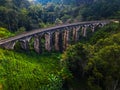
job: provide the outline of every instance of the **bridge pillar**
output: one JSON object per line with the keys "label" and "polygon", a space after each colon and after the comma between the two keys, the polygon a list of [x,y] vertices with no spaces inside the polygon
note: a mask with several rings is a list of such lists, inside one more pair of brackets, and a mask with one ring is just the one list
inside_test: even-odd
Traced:
{"label": "bridge pillar", "polygon": [[70,40],[69,35],[70,30],[69,32],[69,30],[65,30],[63,38],[63,49],[66,50],[66,48],[67,48],[69,44],[69,38]]}
{"label": "bridge pillar", "polygon": [[45,49],[50,52],[52,49],[52,33],[51,32],[47,32],[49,33],[45,34]]}
{"label": "bridge pillar", "polygon": [[93,33],[95,30],[95,25],[92,25],[91,30]]}
{"label": "bridge pillar", "polygon": [[86,34],[87,26],[83,26],[82,29],[82,33],[83,37],[86,37]]}
{"label": "bridge pillar", "polygon": [[76,42],[77,42],[79,38],[78,31],[80,30],[80,26],[76,28],[73,28],[73,41]]}
{"label": "bridge pillar", "polygon": [[55,50],[58,51],[60,50],[59,45],[59,40],[60,32],[56,31],[58,32],[55,32]]}
{"label": "bridge pillar", "polygon": [[35,35],[34,40],[34,50],[38,53],[42,53],[42,49],[41,46],[42,48],[41,41],[41,36]]}
{"label": "bridge pillar", "polygon": [[6,43],[2,45],[1,46],[6,49],[11,50],[13,50],[15,45],[16,41],[12,41],[7,43]]}
{"label": "bridge pillar", "polygon": [[29,42],[31,38],[32,37],[27,37],[24,39],[20,39],[21,47],[21,48],[25,50],[29,50]]}

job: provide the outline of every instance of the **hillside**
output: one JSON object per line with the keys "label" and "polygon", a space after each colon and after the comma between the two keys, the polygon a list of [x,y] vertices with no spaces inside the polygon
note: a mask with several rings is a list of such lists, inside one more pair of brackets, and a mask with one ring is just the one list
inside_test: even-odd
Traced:
{"label": "hillside", "polygon": [[[26,53],[24,52],[16,52],[4,50],[0,49],[0,87],[1,85],[0,90],[3,88],[3,90],[29,90],[48,89],[52,90],[52,88],[56,89],[57,90],[57,88],[61,88],[62,83],[62,79],[59,76],[60,71],[60,67],[59,60],[60,54],[50,53],[52,54],[47,53],[45,54],[39,55],[33,52]],[[55,84],[57,85],[54,85]]]}
{"label": "hillside", "polygon": [[[78,43],[74,45],[70,45],[66,51],[61,55],[61,53],[51,52],[52,53],[45,52],[42,54],[38,54],[33,51],[26,52],[22,50],[18,49],[16,51],[12,51],[0,49],[0,79],[0,85],[3,90],[33,90],[38,90],[36,89],[45,90],[61,90],[59,89],[65,90],[63,89],[68,90],[72,88],[76,90],[80,89],[85,90],[107,90],[104,88],[114,88],[116,84],[115,85],[112,81],[114,80],[117,84],[116,88],[119,88],[119,66],[120,46],[119,48],[120,40],[119,41],[120,33],[120,27],[119,23],[112,23],[108,25],[107,25],[100,29],[96,30],[96,32],[88,37],[84,37],[82,40],[83,43]],[[97,80],[98,82],[100,79],[100,83],[93,83]],[[105,79],[106,83],[103,83]],[[109,76],[111,78],[106,78]],[[115,75],[114,77],[114,73],[116,73]]]}

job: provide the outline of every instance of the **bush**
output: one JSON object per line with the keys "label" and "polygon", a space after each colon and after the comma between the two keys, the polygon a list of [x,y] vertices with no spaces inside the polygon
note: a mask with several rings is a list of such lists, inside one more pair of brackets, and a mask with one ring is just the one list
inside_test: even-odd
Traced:
{"label": "bush", "polygon": [[20,34],[26,31],[25,27],[21,27],[17,30],[16,34]]}
{"label": "bush", "polygon": [[76,74],[80,75],[83,75],[84,73],[84,69],[87,63],[88,57],[88,52],[85,48],[83,44],[80,43],[69,47],[64,53],[62,57],[63,59],[63,61],[68,68],[73,74],[74,75],[78,75]]}
{"label": "bush", "polygon": [[0,38],[6,38],[10,36],[12,36],[12,32],[11,34],[6,28],[0,27]]}

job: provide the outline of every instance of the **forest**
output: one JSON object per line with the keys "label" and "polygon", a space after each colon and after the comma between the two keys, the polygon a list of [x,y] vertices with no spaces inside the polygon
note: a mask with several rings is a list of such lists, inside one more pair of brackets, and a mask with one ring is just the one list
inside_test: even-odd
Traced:
{"label": "forest", "polygon": [[40,28],[45,28],[60,25],[72,23],[85,21],[104,20],[116,20],[119,22],[112,22],[108,24],[101,28],[97,27],[95,32],[92,35],[90,31],[86,37],[81,38],[79,42],[69,45],[67,49],[63,52],[46,52],[39,54],[33,51],[26,52],[18,47],[16,46],[17,50],[7,50],[0,48],[0,90],[120,90],[120,22],[119,24],[120,18],[120,0],[0,0],[0,40],[6,38],[7,38],[26,32]]}

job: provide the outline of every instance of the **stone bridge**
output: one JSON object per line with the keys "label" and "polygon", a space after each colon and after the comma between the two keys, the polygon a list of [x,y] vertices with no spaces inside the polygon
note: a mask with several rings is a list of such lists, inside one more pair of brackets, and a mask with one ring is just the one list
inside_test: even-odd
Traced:
{"label": "stone bridge", "polygon": [[94,33],[95,29],[98,27],[102,27],[107,24],[111,22],[110,20],[105,20],[103,21],[93,21],[81,22],[69,24],[57,26],[43,29],[38,29],[23,33],[24,34],[16,35],[16,36],[1,40],[0,43],[0,47],[7,49],[14,49],[16,45],[17,46],[20,46],[22,49],[27,50],[31,49],[31,48],[35,50],[37,53],[41,53],[43,51],[43,47],[45,51],[46,50],[50,52],[51,50],[62,51],[66,49],[71,42],[78,42],[81,37],[87,37],[87,33],[88,31]]}

